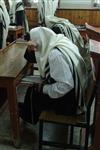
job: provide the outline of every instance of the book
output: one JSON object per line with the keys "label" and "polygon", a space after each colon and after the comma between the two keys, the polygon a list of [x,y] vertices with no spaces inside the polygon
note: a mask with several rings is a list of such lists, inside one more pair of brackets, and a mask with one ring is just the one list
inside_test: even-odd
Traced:
{"label": "book", "polygon": [[28,75],[30,76],[26,76],[23,78],[22,79],[21,83],[31,84],[38,83],[39,84],[40,82],[41,84],[43,80],[42,79],[39,75]]}

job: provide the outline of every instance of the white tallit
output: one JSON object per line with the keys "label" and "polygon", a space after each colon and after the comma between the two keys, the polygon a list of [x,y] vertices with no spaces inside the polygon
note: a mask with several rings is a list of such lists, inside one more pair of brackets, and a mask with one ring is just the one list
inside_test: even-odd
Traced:
{"label": "white tallit", "polygon": [[83,47],[84,49],[84,42],[78,30],[68,19],[62,18],[61,18],[54,16],[48,15],[50,16],[46,16],[45,21],[46,27],[51,28],[54,26],[52,25],[58,24],[63,25],[64,29],[67,30],[67,28],[70,28],[71,29],[71,33],[67,33],[67,31],[66,31],[66,35],[64,36],[68,37],[68,39],[72,40],[72,42],[76,45],[80,47],[78,48]]}
{"label": "white tallit", "polygon": [[56,10],[58,6],[58,0],[39,0],[37,4],[38,15],[38,19],[39,21],[38,22],[43,24],[44,23],[45,25],[45,17],[49,15],[54,16]]}
{"label": "white tallit", "polygon": [[[67,61],[69,56],[70,60],[69,62],[69,66],[72,70],[71,71],[73,75],[73,71],[74,69],[74,75],[72,76],[76,78],[74,78],[75,84],[74,83],[75,89],[75,93],[76,97],[78,100],[78,106],[81,106],[82,102],[83,104],[82,111],[86,110],[85,109],[85,102],[83,102],[83,99],[85,91],[87,87],[86,88],[87,76],[87,71],[84,60],[83,59],[79,52],[78,48],[66,37],[62,34],[55,34],[52,30],[45,27],[39,27],[32,29],[30,32],[30,36],[32,41],[36,42],[38,45],[38,50],[35,52],[36,58],[40,73],[41,76],[44,77],[45,71],[45,66],[47,62],[48,56],[51,50],[56,47],[65,55]],[[72,65],[73,63],[73,68],[71,67]],[[78,112],[76,113],[81,113],[79,112]]]}
{"label": "white tallit", "polygon": [[[13,0],[12,5],[11,5],[9,13],[10,17],[11,23],[16,23],[16,12],[19,11],[23,10],[24,11],[23,1],[21,0]],[[25,12],[24,13],[24,17],[23,24],[24,30],[25,32],[29,32],[29,27],[27,18]]]}
{"label": "white tallit", "polygon": [[8,28],[10,23],[10,19],[6,8],[5,3],[3,0],[0,0],[0,22],[2,22],[3,26],[3,36],[2,40],[3,38],[2,44],[2,48],[6,47],[6,41],[8,34]]}
{"label": "white tallit", "polygon": [[56,32],[54,33],[59,33],[59,32],[63,34],[75,44],[78,48],[80,53],[84,60],[85,61],[88,72],[89,73],[90,73],[92,69],[90,57],[90,50],[88,41],[85,45],[84,42],[84,41],[80,33],[74,24],[73,24],[68,20],[64,18],[60,18],[55,16],[46,16],[45,21],[46,27],[50,28]]}
{"label": "white tallit", "polygon": [[86,70],[84,61],[80,54],[79,53],[78,48],[66,37],[61,34],[56,34],[51,30],[45,27],[38,27],[36,28],[35,28],[30,31],[30,35],[31,39],[32,40],[38,44],[39,45],[38,47],[38,51],[36,52],[36,56],[37,62],[39,66],[39,70],[41,75],[43,76],[41,77],[44,77],[44,73],[45,65],[47,61],[48,55],[51,50],[56,47],[58,47],[62,53],[66,56],[70,55],[68,56],[73,60],[73,64],[75,65],[77,72],[81,78],[80,80],[82,87],[84,87],[85,81]]}
{"label": "white tallit", "polygon": [[15,23],[15,17],[16,11],[23,10],[24,10],[23,5],[20,5],[20,6],[16,8],[16,5],[18,5],[18,3],[22,3],[22,0],[13,0],[12,3],[11,7],[10,8],[9,15],[10,13],[11,23]]}

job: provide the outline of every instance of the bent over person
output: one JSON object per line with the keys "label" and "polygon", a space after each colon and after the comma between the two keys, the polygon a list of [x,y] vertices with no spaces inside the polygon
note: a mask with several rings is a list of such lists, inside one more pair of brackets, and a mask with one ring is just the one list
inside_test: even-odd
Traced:
{"label": "bent over person", "polygon": [[83,100],[84,93],[86,89],[87,85],[87,83],[86,85],[88,79],[87,74],[86,65],[82,57],[79,52],[78,48],[66,37],[62,34],[57,34],[52,31],[52,30],[45,27],[39,27],[32,29],[30,32],[30,37],[31,41],[29,42],[28,51],[34,51],[35,53],[36,60],[40,74],[41,77],[43,81],[41,84],[33,84],[33,86],[28,88],[25,98],[24,103],[22,106],[19,103],[20,111],[20,115],[24,121],[26,121],[30,123],[37,123],[41,111],[46,110],[50,110],[54,111],[59,114],[69,115],[73,115],[81,113],[86,110],[85,109],[85,103]]}
{"label": "bent over person", "polygon": [[56,33],[59,34],[59,33],[63,34],[75,44],[78,48],[81,55],[86,63],[86,66],[89,73],[92,71],[90,57],[90,45],[87,39],[85,38],[87,37],[82,37],[76,26],[73,24],[67,19],[54,16],[47,16],[45,17],[45,21],[46,27],[47,27],[51,29]]}

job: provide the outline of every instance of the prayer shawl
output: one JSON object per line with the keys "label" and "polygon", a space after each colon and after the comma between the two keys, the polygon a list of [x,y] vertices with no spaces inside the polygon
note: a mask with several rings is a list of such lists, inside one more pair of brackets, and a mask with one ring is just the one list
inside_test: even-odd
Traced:
{"label": "prayer shawl", "polygon": [[85,46],[83,39],[80,34],[77,28],[68,20],[63,18],[59,18],[55,16],[47,16],[45,20],[45,23],[47,27],[52,29],[55,33],[61,33],[63,34],[75,44],[78,48],[81,55],[86,63],[87,68],[88,72],[91,72],[91,68],[92,70],[91,66],[90,55],[89,46],[88,42]]}
{"label": "prayer shawl", "polygon": [[9,0],[4,0],[6,8],[9,14],[10,7]]}
{"label": "prayer shawl", "polygon": [[12,4],[12,0],[8,0],[10,9],[8,10],[10,11]]}
{"label": "prayer shawl", "polygon": [[[72,74],[74,74],[75,82],[75,89],[76,97],[80,98],[79,99],[79,105],[81,104],[82,96],[84,96],[85,84],[86,86],[87,78],[87,72],[86,68],[85,63],[79,52],[77,47],[66,37],[62,34],[56,34],[51,30],[45,27],[39,27],[32,29],[30,32],[30,36],[32,41],[36,42],[38,45],[38,50],[35,52],[36,58],[38,65],[40,73],[41,76],[44,77],[45,71],[45,66],[47,62],[48,56],[51,50],[56,47],[64,54],[66,58],[66,62],[68,62],[71,70]],[[73,64],[73,68],[72,66]]]}
{"label": "prayer shawl", "polygon": [[[16,12],[19,11],[24,11],[24,8],[22,0],[14,0],[12,3],[9,13],[11,22],[13,25],[15,23],[16,25]],[[25,32],[29,32],[29,28],[27,18],[25,12],[24,13],[24,17],[23,24]]]}
{"label": "prayer shawl", "polygon": [[10,23],[10,19],[6,8],[5,4],[3,0],[1,0],[0,3],[0,22],[2,25],[3,29],[0,29],[1,30],[3,30],[2,33],[1,37],[2,35],[2,41],[0,41],[1,42],[3,43],[1,44],[3,49],[4,48],[6,47],[6,41],[8,34],[8,28]]}
{"label": "prayer shawl", "polygon": [[37,2],[38,16],[38,18],[39,22],[38,20],[39,24],[40,24],[44,26],[45,26],[45,17],[49,15],[54,16],[56,10],[58,6],[58,0],[39,0],[38,4]]}

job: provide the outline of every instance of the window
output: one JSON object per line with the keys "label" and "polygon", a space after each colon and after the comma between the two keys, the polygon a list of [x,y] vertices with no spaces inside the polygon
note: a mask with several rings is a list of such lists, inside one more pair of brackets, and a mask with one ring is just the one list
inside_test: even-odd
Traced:
{"label": "window", "polygon": [[100,8],[100,0],[60,0],[60,8],[61,8],[76,9],[74,8],[78,9],[87,9]]}
{"label": "window", "polygon": [[91,0],[60,0],[60,8],[91,8]]}
{"label": "window", "polygon": [[[60,5],[59,8],[62,8],[67,9],[65,8],[70,9],[96,9],[94,8],[99,9],[100,9],[100,0],[59,0]],[[26,1],[27,5],[29,3],[31,7],[35,7],[36,9],[36,4],[38,1],[42,1],[40,0],[23,0],[24,4]],[[50,1],[48,0],[43,0],[46,1]]]}

